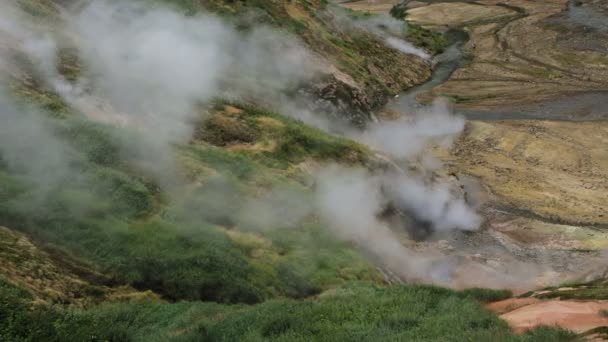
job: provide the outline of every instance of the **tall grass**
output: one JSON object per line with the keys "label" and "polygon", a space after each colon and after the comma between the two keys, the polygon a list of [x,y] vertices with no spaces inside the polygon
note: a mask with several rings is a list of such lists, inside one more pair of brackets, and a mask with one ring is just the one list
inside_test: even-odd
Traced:
{"label": "tall grass", "polygon": [[57,307],[37,306],[31,311],[27,294],[0,281],[0,337],[8,341],[254,341],[493,341],[516,342],[520,341],[549,342],[571,341],[574,337],[572,333],[552,328],[540,328],[519,336],[514,335],[506,324],[475,301],[454,291],[428,286],[395,286],[388,288],[377,287],[362,283],[354,283],[325,294],[316,299],[300,300],[275,300],[252,306],[230,306],[207,303],[191,303],[185,302],[173,304],[127,303],[102,306],[83,310],[64,309]]}

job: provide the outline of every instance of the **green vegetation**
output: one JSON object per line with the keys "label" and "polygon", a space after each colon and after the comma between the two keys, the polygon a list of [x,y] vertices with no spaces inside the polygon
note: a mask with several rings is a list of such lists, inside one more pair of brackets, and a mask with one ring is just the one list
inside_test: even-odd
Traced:
{"label": "green vegetation", "polygon": [[562,286],[546,288],[536,293],[535,292],[528,294],[538,298],[555,298],[581,300],[608,300],[608,282],[603,279],[585,283],[577,283],[565,284]]}
{"label": "green vegetation", "polygon": [[507,299],[513,296],[512,292],[509,290],[495,290],[479,288],[471,288],[460,291],[462,292],[459,293],[463,296],[474,299],[483,303],[495,302]]}
{"label": "green vegetation", "polygon": [[[329,160],[337,162],[360,163],[367,159],[369,152],[364,146],[349,140],[340,137],[332,136],[316,128],[308,126],[300,121],[288,118],[279,114],[270,112],[251,106],[241,105],[244,109],[244,114],[251,125],[260,129],[262,138],[273,141],[277,144],[274,150],[263,155],[287,163],[298,163],[307,159],[311,159],[324,161]],[[275,119],[281,125],[261,128],[259,122],[266,118]]]}
{"label": "green vegetation", "polygon": [[[167,193],[161,193],[159,186],[137,166],[137,158],[127,155],[122,147],[141,144],[137,137],[113,127],[73,118],[53,120],[57,136],[71,148],[66,158],[70,167],[41,194],[39,183],[15,170],[5,167],[0,171],[2,198],[0,202],[0,224],[27,232],[39,240],[50,243],[90,262],[123,283],[142,289],[151,289],[174,301],[179,299],[255,303],[279,296],[298,298],[309,296],[351,279],[376,280],[375,272],[351,247],[338,241],[313,222],[276,235],[273,230],[283,227],[264,227],[265,234],[245,232],[252,229],[239,220],[238,214],[246,199],[261,191],[280,185],[296,189],[304,199],[308,191],[300,182],[303,176],[289,167],[307,158],[345,160],[351,156],[356,160],[364,158],[366,152],[362,147],[346,140],[335,138],[290,119],[254,108],[247,108],[239,119],[260,139],[273,140],[277,146],[274,150],[256,151],[233,151],[196,141],[175,150],[188,178]],[[188,181],[201,182],[194,187]]]}
{"label": "green vegetation", "polygon": [[426,29],[419,25],[408,23],[408,29],[406,33],[406,39],[413,44],[426,50],[432,55],[435,55],[441,53],[446,49],[448,45],[448,41],[444,35],[440,33]]}
{"label": "green vegetation", "polygon": [[27,13],[38,18],[57,18],[60,14],[53,2],[53,0],[19,0],[18,5]]}
{"label": "green vegetation", "polygon": [[43,88],[33,80],[29,79],[24,81],[15,81],[12,86],[14,92],[20,99],[25,100],[23,104],[35,103],[41,109],[56,117],[65,117],[69,115],[71,111],[63,99],[58,95]]}
{"label": "green vegetation", "polygon": [[390,11],[390,15],[397,19],[401,20],[405,20],[407,16],[407,4],[406,2],[402,2],[393,6]]}
{"label": "green vegetation", "polygon": [[344,8],[344,10],[349,17],[356,20],[359,19],[366,19],[374,16],[377,15],[377,14],[366,11],[366,12],[355,10],[353,10],[349,8]]}
{"label": "green vegetation", "polygon": [[[448,47],[448,41],[444,35],[438,32],[426,29],[419,25],[408,23],[408,29],[406,35],[406,39],[415,45],[428,51],[432,55],[441,53]],[[407,16],[407,3],[399,3],[392,7],[390,11],[390,15],[399,20],[405,20]]]}
{"label": "green vegetation", "polygon": [[77,48],[71,47],[63,47],[58,50],[57,56],[58,60],[57,65],[58,72],[64,76],[66,80],[72,82],[76,81],[80,77],[80,73],[81,63],[78,54]]}
{"label": "green vegetation", "polygon": [[259,341],[266,340],[289,341],[344,341],[395,340],[418,341],[441,340],[466,341],[513,341],[556,342],[573,340],[573,335],[564,331],[547,328],[538,329],[519,336],[513,335],[504,322],[461,293],[429,286],[396,286],[384,288],[362,283],[354,283],[324,294],[313,300],[275,300],[253,306],[229,306],[207,303],[128,303],[100,306],[86,310],[62,309],[58,307],[36,306],[31,310],[28,294],[0,281],[0,339],[15,341],[233,341],[238,340]]}

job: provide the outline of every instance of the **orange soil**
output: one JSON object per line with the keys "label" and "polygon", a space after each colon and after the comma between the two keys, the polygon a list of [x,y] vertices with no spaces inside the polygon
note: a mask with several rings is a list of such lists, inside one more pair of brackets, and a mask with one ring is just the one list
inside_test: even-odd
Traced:
{"label": "orange soil", "polygon": [[608,318],[601,314],[601,310],[608,310],[608,302],[600,301],[569,301],[551,300],[543,301],[532,298],[524,298],[522,299],[514,298],[488,305],[489,309],[499,314],[501,318],[508,322],[508,323],[514,331],[520,333],[539,326],[558,326],[578,333],[582,333],[598,327],[608,326]]}

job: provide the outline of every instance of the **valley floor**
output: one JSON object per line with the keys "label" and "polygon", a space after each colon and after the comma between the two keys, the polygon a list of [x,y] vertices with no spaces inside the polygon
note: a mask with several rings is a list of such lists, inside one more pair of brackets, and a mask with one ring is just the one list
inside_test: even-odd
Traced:
{"label": "valley floor", "polygon": [[[562,0],[542,1],[411,1],[406,19],[412,23],[439,30],[457,29],[466,31],[470,37],[463,47],[466,62],[452,73],[448,80],[419,95],[418,100],[426,103],[441,95],[455,101],[455,110],[471,119],[463,136],[449,153],[437,154],[449,170],[463,179],[472,177],[481,183],[481,190],[476,187],[475,194],[485,205],[486,230],[474,236],[449,241],[458,249],[467,248],[490,267],[509,272],[511,257],[531,265],[541,265],[544,271],[539,271],[536,286],[579,278],[590,280],[603,277],[606,266],[604,252],[608,244],[608,173],[608,105],[608,32],[594,24],[599,16],[608,22],[605,11],[595,1],[582,1],[582,7],[575,1]],[[375,1],[356,1],[345,4],[348,8],[380,12],[384,6]],[[527,322],[543,315],[542,310],[530,305],[525,314]],[[549,302],[542,304],[558,312],[570,310],[568,302],[562,304]],[[518,320],[519,312],[503,316],[511,322]],[[597,325],[603,326],[607,322],[595,312]],[[566,327],[581,331],[586,330],[564,323]],[[585,318],[574,315],[579,323]],[[601,308],[603,304],[588,303]],[[519,330],[522,325],[514,323]]]}

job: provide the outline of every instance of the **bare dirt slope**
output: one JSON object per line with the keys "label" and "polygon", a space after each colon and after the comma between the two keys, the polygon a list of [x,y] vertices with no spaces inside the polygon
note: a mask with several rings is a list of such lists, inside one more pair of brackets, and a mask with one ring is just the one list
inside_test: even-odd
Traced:
{"label": "bare dirt slope", "polygon": [[583,333],[596,328],[608,325],[608,318],[602,312],[608,309],[608,302],[602,301],[570,301],[550,300],[546,301],[521,299],[509,299],[504,301],[491,304],[487,307],[499,314],[501,318],[508,322],[513,329],[518,332],[523,332],[539,326],[553,326],[557,325],[566,329],[579,333]]}
{"label": "bare dirt slope", "polygon": [[[499,117],[508,119],[513,111],[513,120],[497,121],[472,121],[450,155],[442,157],[453,171],[475,176],[481,180],[488,194],[489,204],[486,216],[491,229],[505,235],[520,245],[546,250],[599,251],[606,247],[608,240],[601,228],[606,227],[608,176],[604,171],[608,165],[606,130],[606,94],[596,91],[606,87],[607,54],[558,45],[558,31],[564,22],[555,20],[566,16],[567,1],[528,2],[511,1],[509,5],[520,6],[524,14],[506,21],[464,26],[472,38],[464,48],[472,60],[469,65],[457,70],[447,82],[432,90],[432,96],[449,95],[457,101],[456,108],[478,110],[482,112],[478,117],[492,120],[498,111],[505,113]],[[520,111],[529,112],[531,117],[558,120],[516,120]],[[583,32],[570,31],[570,40],[590,39]],[[573,260],[548,263],[556,265],[577,263]],[[494,8],[496,4],[489,2],[480,2]],[[604,42],[597,35],[595,41]],[[595,122],[574,122],[587,120]]]}

